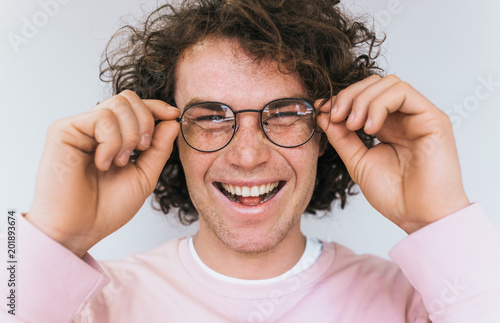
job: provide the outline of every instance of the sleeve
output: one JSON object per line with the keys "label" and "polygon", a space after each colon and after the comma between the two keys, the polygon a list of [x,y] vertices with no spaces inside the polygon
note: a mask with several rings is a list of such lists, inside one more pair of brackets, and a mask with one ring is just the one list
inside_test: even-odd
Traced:
{"label": "sleeve", "polygon": [[413,233],[401,241],[390,251],[389,255],[399,266],[410,282],[421,295],[432,322],[447,323],[469,322],[496,323],[500,322],[500,236],[488,218],[479,204],[473,204],[463,209],[431,224]]}
{"label": "sleeve", "polygon": [[69,322],[82,310],[86,303],[106,285],[110,282],[103,270],[95,260],[88,254],[80,258],[29,223],[23,216],[18,216],[17,221],[17,241],[16,296],[17,300],[15,316],[8,313],[9,308],[4,305],[0,313],[1,322]]}

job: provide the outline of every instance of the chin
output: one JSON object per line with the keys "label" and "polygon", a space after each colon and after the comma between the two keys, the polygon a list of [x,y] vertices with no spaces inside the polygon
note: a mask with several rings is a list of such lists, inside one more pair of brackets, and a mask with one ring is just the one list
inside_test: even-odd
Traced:
{"label": "chin", "polygon": [[250,255],[264,254],[274,249],[281,241],[276,242],[270,241],[264,241],[261,239],[250,240],[248,239],[237,239],[237,241],[232,240],[228,241],[221,241],[228,249],[236,253]]}
{"label": "chin", "polygon": [[233,230],[227,229],[223,230],[219,225],[215,227],[209,224],[213,233],[226,248],[236,253],[249,255],[254,254],[263,254],[272,250],[282,242],[293,229],[296,221],[291,221],[288,223],[282,223],[281,226],[277,225],[265,230],[261,231],[255,228],[246,228],[242,230]]}

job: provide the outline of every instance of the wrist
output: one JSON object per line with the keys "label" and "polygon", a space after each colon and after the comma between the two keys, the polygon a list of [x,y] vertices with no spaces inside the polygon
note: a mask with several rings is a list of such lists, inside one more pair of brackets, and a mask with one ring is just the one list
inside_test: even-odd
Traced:
{"label": "wrist", "polygon": [[411,234],[423,228],[424,227],[442,219],[455,213],[471,205],[467,197],[465,197],[456,202],[443,205],[435,208],[436,212],[432,214],[428,214],[419,221],[409,221],[397,226],[403,229],[407,234]]}
{"label": "wrist", "polygon": [[[70,234],[66,234],[62,232],[57,230],[51,226],[46,225],[40,218],[30,212],[23,215],[28,222],[46,235],[53,240],[72,252],[77,256],[81,258],[86,254],[92,245],[88,244],[88,237],[77,236]],[[85,246],[89,245],[88,247]]]}

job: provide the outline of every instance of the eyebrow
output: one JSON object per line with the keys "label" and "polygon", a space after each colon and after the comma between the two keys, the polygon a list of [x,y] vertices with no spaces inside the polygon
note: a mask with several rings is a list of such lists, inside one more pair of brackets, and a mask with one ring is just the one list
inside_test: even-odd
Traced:
{"label": "eyebrow", "polygon": [[[212,102],[216,103],[215,102],[223,104],[229,106],[231,105],[229,105],[220,101],[214,100],[209,100],[198,97],[193,97],[188,101],[184,107],[184,108],[203,103]],[[314,102],[310,97],[302,95],[291,95],[293,96],[282,97],[278,97],[268,101],[266,104],[273,101],[281,99],[292,98],[300,99],[308,102],[313,105],[315,103]]]}
{"label": "eyebrow", "polygon": [[187,107],[198,104],[208,102],[215,102],[217,101],[203,99],[198,97],[193,97],[188,101],[184,107],[184,110]]}

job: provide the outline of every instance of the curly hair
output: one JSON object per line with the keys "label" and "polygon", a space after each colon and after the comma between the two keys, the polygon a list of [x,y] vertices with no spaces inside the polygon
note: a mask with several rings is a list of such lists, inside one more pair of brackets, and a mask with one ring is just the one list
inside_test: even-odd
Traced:
{"label": "curly hair", "polygon": [[[324,102],[348,86],[380,71],[375,61],[379,54],[379,47],[384,39],[379,37],[360,20],[352,19],[340,9],[338,0],[187,0],[175,6],[168,4],[161,6],[149,15],[140,28],[129,25],[120,28],[108,43],[101,66],[101,80],[111,82],[115,94],[127,89],[136,92],[142,99],[159,99],[175,106],[174,98],[176,64],[184,51],[204,39],[211,36],[238,40],[241,46],[257,63],[265,59],[277,61],[279,70],[284,73],[297,73],[302,80],[310,98]],[[342,209],[346,203],[347,196],[355,193],[352,189],[354,184],[344,164],[326,138],[324,133],[320,142],[326,150],[318,160],[317,174],[313,195],[305,211],[314,214],[319,210],[329,210],[334,201],[338,200]],[[188,225],[198,220],[198,215],[189,196],[184,172],[176,145],[162,172],[154,191],[153,207],[168,214],[172,207],[178,208],[178,218],[182,224]],[[367,146],[372,146],[374,138],[358,130],[359,135]],[[135,150],[134,159],[140,153]]]}

